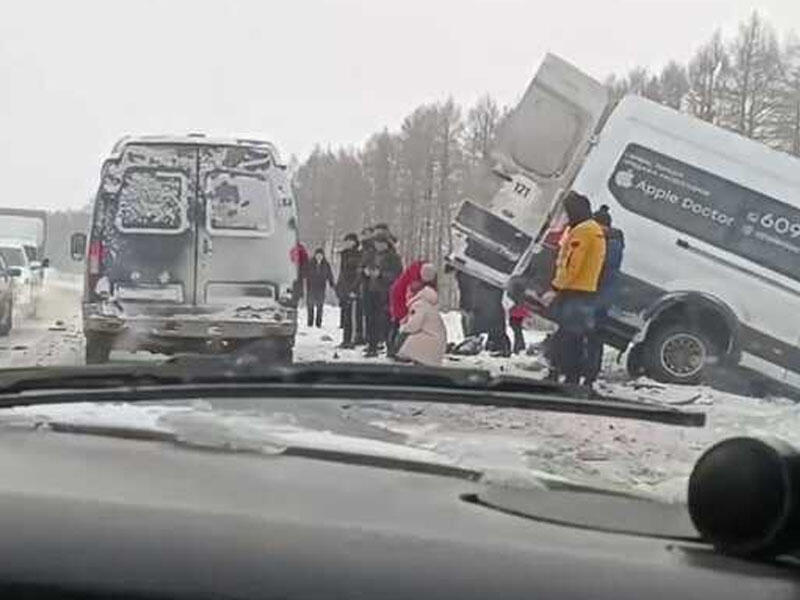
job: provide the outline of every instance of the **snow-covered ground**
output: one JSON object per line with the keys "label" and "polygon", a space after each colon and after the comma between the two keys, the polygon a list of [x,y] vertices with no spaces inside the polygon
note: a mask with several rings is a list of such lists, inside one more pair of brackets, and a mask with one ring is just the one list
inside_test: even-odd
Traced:
{"label": "snow-covered ground", "polygon": [[[708,414],[705,428],[678,427],[634,420],[485,407],[377,402],[350,408],[353,417],[393,432],[404,434],[410,444],[443,454],[462,465],[481,469],[496,468],[535,469],[587,482],[635,489],[671,500],[684,500],[686,492],[686,482],[695,461],[703,451],[717,441],[738,435],[778,435],[800,446],[800,404],[781,398],[758,399],[720,392],[705,386],[669,386],[646,380],[627,381],[620,366],[615,362],[616,353],[609,350],[604,358],[605,381],[600,382],[600,391],[604,394],[656,402],[679,403]],[[299,360],[363,360],[362,349],[340,350],[335,347],[341,340],[336,307],[326,307],[325,318],[321,329],[302,327],[297,340],[296,355]],[[450,357],[447,366],[474,367],[539,378],[545,374],[537,357],[520,356],[507,359],[484,355],[474,357]],[[457,313],[447,313],[445,317],[449,342],[463,338]],[[526,331],[527,342],[540,341],[543,335]]]}
{"label": "snow-covered ground", "polygon": [[[374,402],[341,405],[341,420],[385,434],[385,440],[401,440],[427,457],[436,456],[447,462],[482,469],[499,468],[543,471],[582,481],[635,489],[676,501],[685,498],[686,479],[700,453],[718,440],[737,435],[776,435],[800,445],[800,404],[780,398],[758,399],[719,392],[703,386],[690,388],[627,380],[612,351],[605,356],[603,393],[666,403],[686,403],[690,409],[706,411],[709,423],[703,428],[685,428],[624,419],[469,406],[395,403],[376,398]],[[75,277],[51,275],[36,320],[21,320],[8,338],[0,338],[0,367],[82,364],[83,350],[79,309],[80,281]],[[138,426],[173,427],[179,417],[184,428],[188,426],[184,413],[138,407],[81,405],[70,409],[45,407],[15,411],[16,416],[44,415],[103,424],[131,423]],[[345,350],[336,348],[341,340],[338,309],[327,305],[322,329],[305,327],[305,315],[301,310],[295,355],[297,361],[363,361],[363,349]],[[543,375],[542,365],[536,357],[520,356],[507,359],[485,355],[448,358],[447,366],[480,368],[538,378]],[[331,441],[331,432],[309,436],[307,429],[283,429],[280,439]],[[461,340],[460,321],[456,313],[445,314],[449,341]],[[228,416],[224,427],[233,428],[235,438],[252,436],[252,431],[242,433],[243,420]],[[116,359],[150,359],[148,354],[111,356]],[[262,427],[274,428],[273,418],[262,414]],[[538,342],[542,336],[528,331],[528,342]],[[247,419],[256,419],[251,410]]]}

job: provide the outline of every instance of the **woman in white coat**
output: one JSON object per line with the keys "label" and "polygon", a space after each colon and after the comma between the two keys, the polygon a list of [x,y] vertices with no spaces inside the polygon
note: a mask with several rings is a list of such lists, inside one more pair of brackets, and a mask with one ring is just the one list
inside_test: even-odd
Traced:
{"label": "woman in white coat", "polygon": [[402,360],[409,360],[415,363],[430,366],[440,366],[443,360],[446,347],[446,329],[438,307],[438,294],[432,282],[421,281],[413,283],[410,291],[409,312],[399,329],[402,340],[396,357]]}

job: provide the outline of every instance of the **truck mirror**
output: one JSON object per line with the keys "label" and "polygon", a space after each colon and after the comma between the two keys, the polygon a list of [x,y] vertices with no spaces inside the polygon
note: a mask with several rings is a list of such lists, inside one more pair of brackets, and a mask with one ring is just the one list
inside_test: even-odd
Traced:
{"label": "truck mirror", "polygon": [[44,258],[41,263],[42,268],[49,268],[50,264],[50,262],[49,258]]}
{"label": "truck mirror", "polygon": [[71,258],[76,261],[80,261],[84,260],[86,253],[86,246],[87,238],[85,234],[80,232],[76,233],[73,233],[70,239],[70,250]]}

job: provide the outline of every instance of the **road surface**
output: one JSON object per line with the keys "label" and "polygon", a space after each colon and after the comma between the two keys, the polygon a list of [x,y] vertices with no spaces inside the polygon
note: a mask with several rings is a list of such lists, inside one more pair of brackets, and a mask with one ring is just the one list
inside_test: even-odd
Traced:
{"label": "road surface", "polygon": [[[606,366],[605,393],[657,402],[689,401],[693,408],[707,412],[708,425],[698,430],[628,420],[487,407],[398,403],[380,401],[352,403],[288,399],[268,402],[258,399],[203,399],[199,403],[218,413],[251,415],[253,419],[283,419],[305,429],[406,444],[438,453],[463,466],[544,471],[582,481],[610,483],[626,488],[634,488],[671,500],[685,499],[687,476],[700,453],[718,440],[735,435],[776,435],[800,445],[800,404],[783,399],[756,399],[719,392],[704,386],[668,386],[647,381],[627,382],[613,363]],[[51,273],[35,319],[19,319],[8,338],[0,338],[0,367],[79,365],[85,361],[80,315],[80,282],[75,278]],[[328,308],[322,328],[306,328],[302,313],[295,351],[296,360],[362,361],[361,350],[341,350],[336,347],[339,341],[338,310]],[[447,362],[452,366],[472,366],[540,378],[542,371],[530,357],[503,359],[481,355]],[[118,405],[89,405],[82,410],[104,414],[141,408]],[[112,353],[112,361],[159,359],[147,353]],[[450,338],[458,338],[457,319],[445,314]],[[46,411],[43,407],[35,407],[34,412]]]}

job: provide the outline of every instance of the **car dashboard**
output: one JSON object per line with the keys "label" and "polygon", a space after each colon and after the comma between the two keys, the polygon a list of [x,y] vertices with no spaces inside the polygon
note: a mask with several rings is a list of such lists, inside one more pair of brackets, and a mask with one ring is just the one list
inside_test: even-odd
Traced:
{"label": "car dashboard", "polygon": [[39,431],[7,430],[0,435],[0,592],[3,597],[72,598],[460,598],[584,598],[616,600],[651,598],[797,599],[800,595],[800,573],[791,560],[762,563],[724,556],[698,542],[596,531],[522,517],[469,501],[480,484],[469,479],[296,456],[190,449],[161,442]]}

